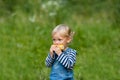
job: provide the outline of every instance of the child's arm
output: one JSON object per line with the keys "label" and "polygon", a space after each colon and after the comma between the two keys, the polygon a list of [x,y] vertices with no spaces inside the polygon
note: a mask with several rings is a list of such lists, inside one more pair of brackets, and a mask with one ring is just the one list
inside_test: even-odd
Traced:
{"label": "child's arm", "polygon": [[46,59],[45,63],[47,67],[51,67],[54,61],[54,58],[51,57],[49,53]]}
{"label": "child's arm", "polygon": [[55,59],[54,51],[55,45],[51,45],[49,54],[48,55],[45,62],[46,66],[51,67]]}
{"label": "child's arm", "polygon": [[59,56],[58,56],[57,60],[65,67],[68,69],[72,69],[76,61],[76,50],[72,50],[72,48],[66,56],[66,54],[62,54]]}

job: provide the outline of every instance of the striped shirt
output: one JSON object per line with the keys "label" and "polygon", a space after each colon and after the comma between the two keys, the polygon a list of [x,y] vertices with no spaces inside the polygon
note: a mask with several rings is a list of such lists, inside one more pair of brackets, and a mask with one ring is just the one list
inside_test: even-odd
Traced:
{"label": "striped shirt", "polygon": [[46,59],[46,63],[45,61],[46,66],[51,67],[56,59],[59,63],[61,63],[65,68],[69,69],[73,69],[73,67],[76,61],[76,50],[69,48],[68,47],[65,51],[64,50],[60,56],[56,56],[58,55],[54,53],[54,57],[52,58],[49,53]]}

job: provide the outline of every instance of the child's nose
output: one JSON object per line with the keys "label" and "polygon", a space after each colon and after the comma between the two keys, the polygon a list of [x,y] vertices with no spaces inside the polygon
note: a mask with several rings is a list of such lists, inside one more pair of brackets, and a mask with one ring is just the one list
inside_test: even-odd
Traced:
{"label": "child's nose", "polygon": [[59,41],[55,41],[55,44],[58,45],[59,43]]}

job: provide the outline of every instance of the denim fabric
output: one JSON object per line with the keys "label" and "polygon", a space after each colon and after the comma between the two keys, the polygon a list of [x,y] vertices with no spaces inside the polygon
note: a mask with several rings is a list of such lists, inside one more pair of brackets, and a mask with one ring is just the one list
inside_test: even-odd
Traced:
{"label": "denim fabric", "polygon": [[62,63],[59,63],[56,59],[52,67],[50,76],[50,80],[74,80],[73,77],[73,70],[71,69],[67,69],[60,64]]}

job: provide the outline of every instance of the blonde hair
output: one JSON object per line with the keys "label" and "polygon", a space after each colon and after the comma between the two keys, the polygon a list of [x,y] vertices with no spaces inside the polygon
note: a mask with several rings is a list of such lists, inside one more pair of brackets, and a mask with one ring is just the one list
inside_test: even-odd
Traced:
{"label": "blonde hair", "polygon": [[70,37],[72,40],[74,33],[75,32],[71,31],[70,27],[64,24],[59,24],[61,25],[58,25],[54,28],[52,32],[52,36],[57,33],[59,32],[62,36],[66,37]]}

